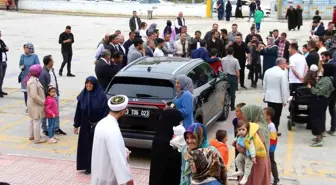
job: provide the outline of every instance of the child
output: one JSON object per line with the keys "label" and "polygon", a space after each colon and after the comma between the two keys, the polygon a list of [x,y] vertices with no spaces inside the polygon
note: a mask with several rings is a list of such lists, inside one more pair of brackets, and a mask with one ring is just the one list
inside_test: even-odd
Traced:
{"label": "child", "polygon": [[[242,107],[246,105],[246,103],[241,103],[237,104],[235,109],[236,119],[235,117],[232,121],[232,123],[234,127],[234,137],[237,137],[237,127],[238,121],[243,119],[243,115],[241,109]],[[235,151],[235,156],[236,158],[239,153],[237,149]],[[235,171],[238,171],[237,167],[235,167]]]}
{"label": "child", "polygon": [[304,84],[307,85],[309,83],[313,88],[317,82],[318,70],[318,66],[314,64],[312,65],[311,65],[309,70],[305,76],[304,77]]}
{"label": "child", "polygon": [[238,131],[238,135],[236,139],[235,140],[236,146],[238,145],[246,149],[246,154],[244,155],[240,153],[238,155],[235,160],[236,165],[238,169],[239,170],[232,175],[235,176],[239,176],[243,175],[243,177],[239,183],[239,184],[243,185],[246,183],[251,172],[252,167],[253,163],[256,163],[256,157],[266,157],[266,150],[261,140],[257,134],[256,134],[259,128],[259,125],[255,123],[249,123],[242,120],[240,120],[237,125]]}
{"label": "child", "polygon": [[228,139],[227,131],[225,130],[218,130],[216,133],[216,139],[212,139],[210,142],[210,146],[211,145],[217,149],[221,155],[222,158],[226,167],[227,167],[228,163],[229,155],[228,148],[226,143]]}
{"label": "child", "polygon": [[48,136],[49,138],[48,142],[54,144],[52,143],[57,143],[58,137],[54,135],[55,126],[56,118],[59,114],[56,99],[56,88],[53,86],[49,86],[48,91],[49,96],[47,96],[45,103],[46,113],[46,117],[48,121]]}
{"label": "child", "polygon": [[175,127],[175,126],[173,127],[174,135],[171,141],[170,140],[170,144],[173,148],[177,148],[180,153],[182,148],[186,143],[185,142],[184,136],[185,128],[183,126],[183,121],[181,124]]}
{"label": "child", "polygon": [[275,162],[274,155],[277,143],[277,131],[275,125],[272,121],[272,117],[273,117],[275,113],[273,108],[269,107],[265,107],[267,108],[264,108],[264,114],[266,118],[266,121],[268,125],[268,128],[270,132],[270,148],[269,150],[270,154],[269,154],[271,162],[271,169],[274,181],[273,185],[277,185],[279,181],[277,166],[277,163]]}
{"label": "child", "polygon": [[[219,72],[219,71],[223,71],[222,66],[221,60],[218,60],[218,61],[211,63],[210,64],[210,65],[218,76]],[[216,58],[217,56],[218,50],[216,48],[212,48],[210,52],[211,52],[211,58]]]}

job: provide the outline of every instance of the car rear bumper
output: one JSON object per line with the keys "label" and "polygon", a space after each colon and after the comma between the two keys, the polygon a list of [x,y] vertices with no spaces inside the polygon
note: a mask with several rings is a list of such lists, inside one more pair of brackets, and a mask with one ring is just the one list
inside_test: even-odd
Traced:
{"label": "car rear bumper", "polygon": [[152,148],[152,144],[154,137],[154,135],[150,134],[139,133],[135,133],[123,132],[122,130],[123,139],[124,137],[125,145],[128,147],[132,147],[139,148],[150,149]]}

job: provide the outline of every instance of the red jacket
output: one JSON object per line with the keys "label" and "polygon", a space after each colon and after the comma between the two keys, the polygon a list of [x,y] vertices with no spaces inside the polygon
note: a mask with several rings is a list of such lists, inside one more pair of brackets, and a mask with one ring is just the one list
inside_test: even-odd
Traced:
{"label": "red jacket", "polygon": [[335,24],[336,24],[336,11],[334,9],[332,22]]}
{"label": "red jacket", "polygon": [[55,117],[56,117],[60,115],[59,114],[56,100],[54,97],[48,96],[46,99],[45,104],[46,114],[46,118],[54,118],[53,115],[54,113]]}

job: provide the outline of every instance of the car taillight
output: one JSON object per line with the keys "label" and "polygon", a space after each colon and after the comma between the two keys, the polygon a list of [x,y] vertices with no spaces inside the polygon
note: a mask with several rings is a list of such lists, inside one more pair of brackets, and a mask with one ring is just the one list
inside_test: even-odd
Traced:
{"label": "car taillight", "polygon": [[157,103],[143,102],[128,102],[129,104],[134,105],[140,105],[149,106],[153,106],[158,108],[163,109],[165,108],[166,104],[161,103]]}

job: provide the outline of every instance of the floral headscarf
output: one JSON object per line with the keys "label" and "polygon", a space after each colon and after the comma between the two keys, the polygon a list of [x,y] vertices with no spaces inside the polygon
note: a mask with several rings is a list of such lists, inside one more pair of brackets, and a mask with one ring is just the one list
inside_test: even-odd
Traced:
{"label": "floral headscarf", "polygon": [[270,136],[267,124],[265,117],[263,113],[263,109],[259,106],[255,105],[246,105],[241,108],[241,110],[242,112],[246,121],[256,123],[259,125],[259,136],[263,138],[264,140],[265,146],[267,151],[268,151],[270,144]]}
{"label": "floral headscarf", "polygon": [[196,145],[197,145],[196,149],[199,148],[205,148],[209,146],[209,143],[207,137],[207,133],[206,128],[203,124],[199,123],[193,123],[187,128],[184,134],[184,138],[186,139],[186,134],[189,133],[193,134],[195,136],[196,140]]}

